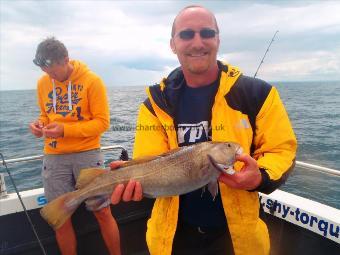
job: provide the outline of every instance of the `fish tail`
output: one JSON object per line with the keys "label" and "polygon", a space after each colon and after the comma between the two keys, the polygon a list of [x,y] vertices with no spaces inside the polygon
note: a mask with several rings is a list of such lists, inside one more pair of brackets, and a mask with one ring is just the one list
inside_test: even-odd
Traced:
{"label": "fish tail", "polygon": [[69,192],[63,195],[62,195],[48,203],[48,204],[41,209],[40,213],[41,215],[48,223],[54,230],[56,230],[62,226],[72,215],[79,206],[80,205],[82,201],[79,201],[79,199],[76,199],[77,191],[73,191],[75,192]]}

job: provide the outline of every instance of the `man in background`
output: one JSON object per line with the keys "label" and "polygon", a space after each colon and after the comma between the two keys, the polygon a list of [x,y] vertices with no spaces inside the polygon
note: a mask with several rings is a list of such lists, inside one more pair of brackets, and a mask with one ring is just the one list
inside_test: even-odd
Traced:
{"label": "man in background", "polygon": [[[51,201],[61,195],[74,190],[76,181],[81,169],[95,167],[103,167],[104,162],[100,147],[100,138],[102,133],[108,129],[110,121],[109,110],[105,86],[102,80],[83,63],[75,60],[69,60],[68,52],[63,43],[52,37],[41,42],[38,46],[33,62],[46,73],[38,80],[37,94],[40,111],[40,115],[38,119],[29,125],[30,130],[37,138],[44,137],[44,155],[42,173],[43,184],[47,200]],[[87,208],[93,211],[98,221],[104,241],[111,255],[120,253],[120,244],[118,227],[112,216],[108,198],[99,198],[87,201]],[[56,230],[56,238],[62,255],[76,255],[77,249],[76,237],[70,218],[63,226]]]}
{"label": "man in background", "polygon": [[[236,157],[238,161],[235,165],[236,173],[232,175],[222,174],[219,179],[219,194],[214,200],[208,192],[204,192],[200,189],[184,195],[156,199],[147,227],[146,241],[151,255],[185,255],[189,254],[220,255],[232,254],[241,255],[270,254],[270,244],[267,226],[259,216],[260,209],[258,192],[270,193],[280,186],[287,178],[294,165],[297,146],[296,139],[287,114],[276,89],[266,82],[246,76],[235,66],[216,60],[220,42],[218,25],[215,16],[206,8],[199,6],[188,6],[179,12],[173,23],[170,45],[172,50],[177,56],[181,66],[173,71],[157,85],[149,87],[147,91],[148,97],[140,107],[137,126],[150,127],[155,128],[144,130],[140,129],[135,132],[134,157],[158,155],[179,147],[211,140],[237,142],[243,147],[244,154]],[[141,184],[132,180],[125,186],[119,185],[112,194],[112,203],[118,203],[121,199],[125,201],[142,199],[142,189]]]}

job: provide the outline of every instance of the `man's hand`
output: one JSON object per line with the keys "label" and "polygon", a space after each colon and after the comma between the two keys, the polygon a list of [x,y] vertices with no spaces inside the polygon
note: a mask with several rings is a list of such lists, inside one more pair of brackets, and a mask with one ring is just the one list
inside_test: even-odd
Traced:
{"label": "man's hand", "polygon": [[234,175],[222,174],[220,175],[219,180],[220,181],[224,183],[230,187],[237,189],[246,190],[252,190],[256,188],[260,185],[262,178],[261,173],[258,167],[257,161],[247,154],[241,154],[243,155],[238,155],[236,156],[236,160],[244,162],[244,165],[240,171],[236,171]]}
{"label": "man's hand", "polygon": [[45,126],[42,130],[43,135],[47,138],[56,138],[63,137],[64,135],[64,126],[61,124],[59,124],[54,122]]}
{"label": "man's hand", "polygon": [[42,137],[43,135],[42,129],[43,127],[43,123],[37,120],[29,124],[29,128],[32,134],[38,138]]}
{"label": "man's hand", "polygon": [[[140,183],[136,181],[132,180],[130,180],[126,186],[126,187],[122,184],[117,185],[111,196],[111,203],[113,204],[117,204],[122,200],[126,202],[133,201],[139,201],[143,198],[142,187]],[[114,161],[110,163],[110,168],[113,170],[117,168],[126,162],[127,161]]]}

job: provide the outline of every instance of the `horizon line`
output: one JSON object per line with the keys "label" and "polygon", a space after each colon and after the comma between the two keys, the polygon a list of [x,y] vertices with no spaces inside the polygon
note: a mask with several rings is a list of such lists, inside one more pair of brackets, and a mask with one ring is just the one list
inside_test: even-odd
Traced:
{"label": "horizon line", "polygon": [[[266,82],[275,86],[275,84],[280,83],[303,83],[307,82],[311,83],[324,82],[340,82],[340,80],[317,80],[313,81],[309,80],[296,80],[294,81],[266,81]],[[145,87],[153,85],[154,83],[147,85],[106,85],[107,88],[120,87]],[[4,89],[0,88],[0,91],[21,91],[32,90],[36,90],[36,88],[32,88],[22,89],[24,88]]]}

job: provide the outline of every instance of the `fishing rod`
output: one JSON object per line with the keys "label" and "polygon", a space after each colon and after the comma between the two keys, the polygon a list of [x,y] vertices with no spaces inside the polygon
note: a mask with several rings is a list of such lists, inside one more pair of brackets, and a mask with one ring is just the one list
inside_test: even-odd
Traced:
{"label": "fishing rod", "polygon": [[38,235],[34,225],[29,215],[21,197],[19,192],[17,188],[10,172],[7,166],[6,162],[2,153],[0,153],[0,155],[2,159],[2,163],[6,169],[6,170],[11,181],[14,187],[16,193],[20,201],[22,207],[26,215],[28,221],[31,226],[32,231],[33,231],[36,238],[38,242],[42,252],[44,255],[48,255],[47,254]]}
{"label": "fishing rod", "polygon": [[264,60],[266,56],[266,55],[268,52],[272,43],[273,43],[274,39],[276,35],[279,31],[277,30],[274,34],[272,38],[270,43],[269,44],[269,45],[266,50],[264,55],[258,67],[257,68],[257,69],[254,75],[254,78],[256,78],[258,72],[262,64],[263,62],[264,64]]}

